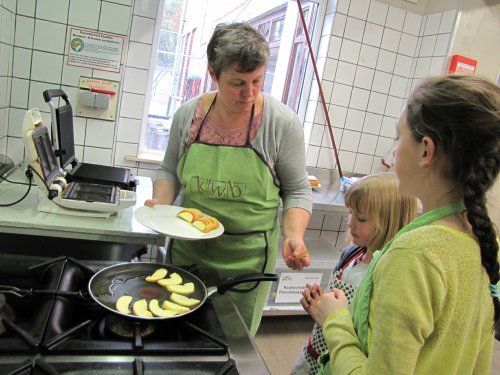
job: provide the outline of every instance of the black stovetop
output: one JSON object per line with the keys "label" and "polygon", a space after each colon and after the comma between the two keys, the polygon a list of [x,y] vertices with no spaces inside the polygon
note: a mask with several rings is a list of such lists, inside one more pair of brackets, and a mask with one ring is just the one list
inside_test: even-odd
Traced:
{"label": "black stovetop", "polygon": [[[238,374],[234,361],[229,355],[228,344],[211,299],[207,299],[199,309],[190,314],[179,318],[150,322],[124,318],[102,308],[88,295],[87,284],[94,272],[106,266],[105,262],[79,261],[69,257],[62,257],[50,259],[0,254],[0,283],[6,291],[4,295],[7,306],[0,309],[6,311],[3,321],[3,330],[0,323],[0,374],[177,374],[181,373],[204,374]],[[190,270],[204,280],[210,276],[207,270]],[[118,330],[110,328],[117,326]]]}

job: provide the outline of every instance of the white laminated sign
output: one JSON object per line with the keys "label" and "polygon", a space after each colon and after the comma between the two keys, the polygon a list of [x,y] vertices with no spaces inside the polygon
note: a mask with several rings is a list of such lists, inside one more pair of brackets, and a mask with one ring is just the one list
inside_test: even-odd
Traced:
{"label": "white laminated sign", "polygon": [[302,296],[302,293],[306,286],[306,284],[316,284],[320,285],[323,274],[321,273],[306,273],[299,272],[295,273],[281,273],[276,295],[275,303],[299,303]]}

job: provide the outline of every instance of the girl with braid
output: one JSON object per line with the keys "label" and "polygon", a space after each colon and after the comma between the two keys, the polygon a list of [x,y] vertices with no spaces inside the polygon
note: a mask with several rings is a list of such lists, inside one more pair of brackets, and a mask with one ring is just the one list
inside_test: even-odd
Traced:
{"label": "girl with braid", "polygon": [[498,246],[497,234],[487,211],[485,194],[496,180],[500,167],[500,86],[474,75],[448,75],[429,78],[419,84],[409,98],[396,126],[397,140],[394,150],[396,172],[399,180],[399,190],[421,199],[423,214],[400,230],[381,250],[376,252],[357,290],[350,311],[345,295],[340,288],[325,294],[317,285],[309,286],[304,292],[300,303],[321,327],[328,349],[320,358],[323,372],[337,375],[354,374],[429,375],[490,374],[493,345],[493,332],[500,319]]}

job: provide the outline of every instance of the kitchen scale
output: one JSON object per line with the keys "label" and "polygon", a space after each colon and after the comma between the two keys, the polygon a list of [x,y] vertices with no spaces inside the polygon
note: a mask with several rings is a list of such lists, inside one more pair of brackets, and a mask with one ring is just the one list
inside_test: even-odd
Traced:
{"label": "kitchen scale", "polygon": [[[59,165],[52,145],[47,127],[44,126],[39,110],[36,108],[26,111],[23,126],[24,139],[30,166],[39,174],[35,180],[41,192],[46,191],[48,200],[41,200],[39,210],[51,212],[84,216],[106,216],[134,205],[136,201],[135,192],[123,189],[114,185],[93,183],[77,181],[67,182]],[[95,215],[96,212],[103,215]]]}

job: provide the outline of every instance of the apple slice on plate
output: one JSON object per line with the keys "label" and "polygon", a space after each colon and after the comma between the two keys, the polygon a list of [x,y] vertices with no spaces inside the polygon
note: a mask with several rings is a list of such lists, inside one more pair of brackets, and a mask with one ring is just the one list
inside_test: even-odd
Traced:
{"label": "apple slice on plate", "polygon": [[178,314],[179,313],[173,310],[166,310],[160,307],[159,305],[159,301],[156,299],[152,299],[149,303],[149,309],[154,316],[159,317],[170,317],[174,316]]}
{"label": "apple slice on plate", "polygon": [[146,277],[145,280],[148,282],[156,282],[161,279],[165,278],[168,272],[165,268],[159,268],[152,274]]}
{"label": "apple slice on plate", "polygon": [[131,301],[132,303],[133,296],[124,295],[120,297],[119,297],[115,305],[117,311],[126,314],[130,314],[131,312],[130,308],[129,308]]}

